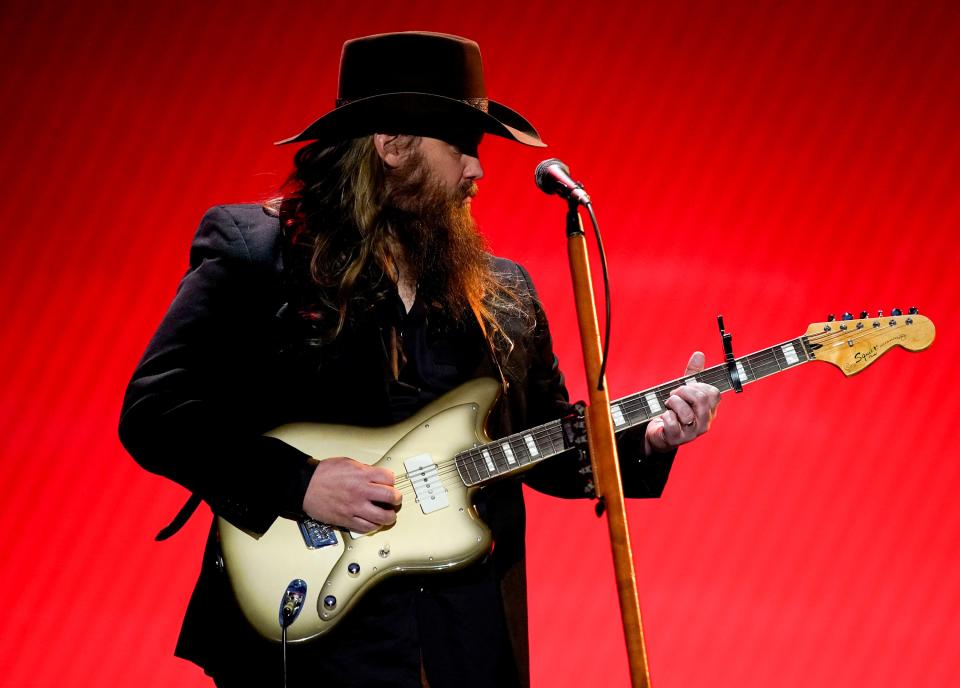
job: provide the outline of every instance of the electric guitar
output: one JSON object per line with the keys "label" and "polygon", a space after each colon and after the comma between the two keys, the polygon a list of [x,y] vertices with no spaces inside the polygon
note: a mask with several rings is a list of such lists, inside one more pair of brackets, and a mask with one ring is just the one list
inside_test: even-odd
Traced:
{"label": "electric guitar", "polygon": [[[286,424],[268,433],[312,456],[344,456],[390,469],[396,474],[395,487],[404,494],[395,524],[363,535],[314,521],[279,518],[259,539],[217,518],[224,567],[244,616],[263,637],[279,641],[284,630],[290,642],[303,641],[327,633],[348,613],[362,595],[385,578],[396,574],[446,571],[464,567],[489,552],[492,536],[472,505],[473,493],[491,481],[522,472],[571,448],[560,419],[493,441],[487,436],[484,422],[499,397],[500,383],[487,377],[470,381],[430,403],[411,418],[389,427],[371,428],[305,423]],[[747,355],[614,401],[609,409],[616,432],[647,422],[664,411],[671,391],[685,382],[698,381],[715,386],[723,392],[814,360],[832,363],[848,376],[858,373],[896,345],[915,352],[927,348],[935,337],[934,323],[911,308],[910,314],[854,318],[810,324],[804,336]]]}

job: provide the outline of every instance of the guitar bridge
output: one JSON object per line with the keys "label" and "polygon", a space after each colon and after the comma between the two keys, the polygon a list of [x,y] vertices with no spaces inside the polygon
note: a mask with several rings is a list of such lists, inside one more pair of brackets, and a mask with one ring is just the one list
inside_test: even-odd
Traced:
{"label": "guitar bridge", "polygon": [[298,521],[298,526],[305,543],[308,549],[318,549],[323,547],[337,544],[337,539],[336,532],[332,526],[309,518]]}

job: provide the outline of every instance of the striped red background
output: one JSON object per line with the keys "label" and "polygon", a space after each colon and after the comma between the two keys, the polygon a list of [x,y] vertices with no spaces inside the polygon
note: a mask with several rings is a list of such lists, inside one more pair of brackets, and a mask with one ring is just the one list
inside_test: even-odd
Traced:
{"label": "striped red background", "polygon": [[[176,287],[196,221],[210,204],[262,198],[288,171],[290,150],[270,147],[332,105],[340,43],[349,36],[417,27],[470,35],[482,45],[491,93],[527,114],[593,195],[606,238],[615,298],[610,386],[618,396],[678,375],[693,348],[720,355],[713,317],[722,311],[740,354],[797,336],[828,312],[917,305],[938,324],[938,342],[921,355],[894,351],[853,380],[824,364],[805,366],[726,398],[711,434],[682,452],[663,500],[631,504],[631,521],[654,686],[951,686],[960,672],[960,521],[957,428],[957,263],[960,244],[960,5],[953,2],[406,2],[4,2],[2,30],[2,288],[0,420],[0,683],[6,686],[204,686],[200,671],[170,655],[198,562],[207,513],[165,545],[150,539],[185,497],[181,488],[144,473],[122,452],[114,433],[123,386]],[[531,493],[530,588],[533,677],[535,686],[625,685],[627,675],[604,528],[587,503],[563,503]],[[544,153],[490,140],[481,149],[487,173],[475,208],[495,250],[525,262],[540,285],[574,394],[584,396],[561,233],[562,205],[533,189],[532,169]]]}

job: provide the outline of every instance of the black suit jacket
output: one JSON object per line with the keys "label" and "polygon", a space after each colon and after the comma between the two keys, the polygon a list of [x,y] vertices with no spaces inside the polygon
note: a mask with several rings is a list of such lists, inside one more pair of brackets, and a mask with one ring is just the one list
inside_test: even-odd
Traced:
{"label": "black suit jacket", "polygon": [[[283,285],[283,250],[278,218],[257,204],[212,207],[203,218],[191,248],[190,267],[128,386],[120,419],[120,440],[145,469],[171,478],[208,502],[213,511],[238,527],[263,533],[279,515],[297,515],[311,471],[306,454],[262,433],[282,423],[304,420],[373,426],[391,423],[389,390],[390,370],[379,322],[373,318],[350,329],[333,344],[307,353],[291,345],[286,296]],[[503,671],[526,683],[527,659],[524,573],[524,512],[520,483],[507,480],[481,492],[477,508],[493,531],[496,547],[482,565],[433,585],[456,587],[456,599],[476,597],[480,604],[467,604],[463,614],[489,615],[492,598],[498,607],[485,632],[504,636],[500,655],[510,657]],[[490,435],[497,437],[557,418],[569,412],[568,396],[553,352],[548,325],[528,274],[519,264],[496,258],[493,266],[517,286],[528,314],[507,319],[504,326],[515,345],[502,367],[508,389],[490,418]],[[216,673],[238,665],[238,655],[253,658],[265,652],[239,614],[217,562],[215,535],[212,530],[200,576],[185,619],[177,653]],[[619,437],[622,473],[628,496],[651,497],[661,494],[673,455],[643,456],[642,428]],[[563,497],[583,496],[585,481],[573,456],[561,456],[526,474],[524,481],[537,489]],[[474,375],[500,376],[492,357],[487,355]],[[370,617],[392,613],[389,600],[384,608],[370,610]],[[251,660],[244,671],[253,671],[258,661]],[[355,639],[343,642],[358,652]]]}

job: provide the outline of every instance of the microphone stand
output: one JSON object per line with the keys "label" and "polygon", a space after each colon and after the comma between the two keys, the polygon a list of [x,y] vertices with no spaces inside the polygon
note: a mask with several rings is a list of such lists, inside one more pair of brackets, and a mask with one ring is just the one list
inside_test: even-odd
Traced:
{"label": "microphone stand", "polygon": [[649,688],[650,680],[631,548],[608,391],[604,380],[599,379],[601,368],[601,344],[586,242],[576,199],[568,199],[566,222],[568,253],[589,395],[586,417],[587,437],[598,500],[598,516],[605,508],[614,562],[615,575],[633,688]]}

